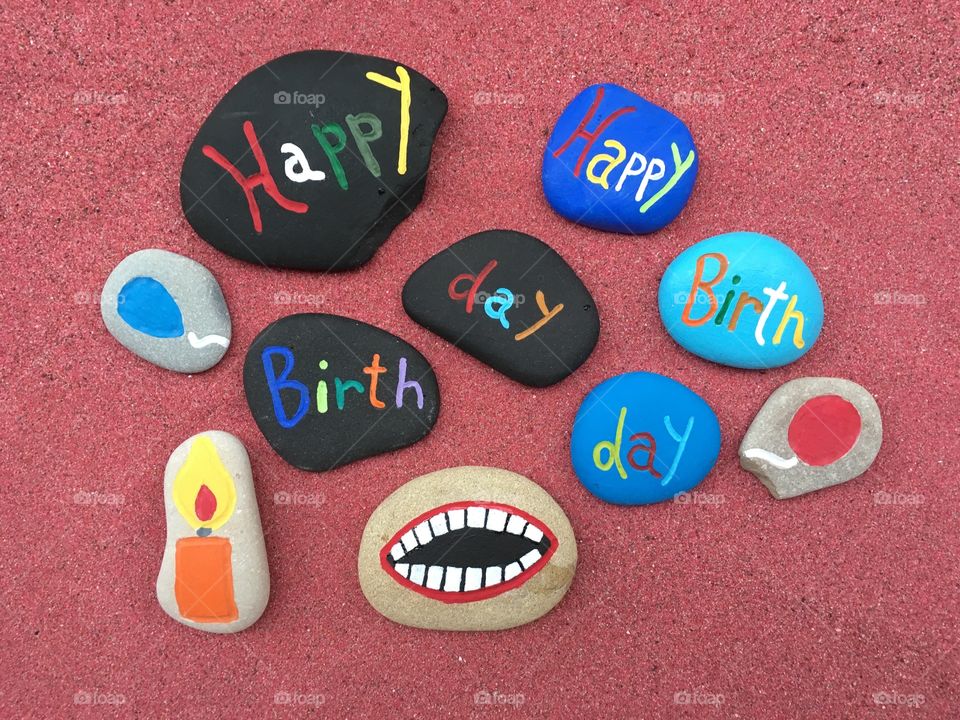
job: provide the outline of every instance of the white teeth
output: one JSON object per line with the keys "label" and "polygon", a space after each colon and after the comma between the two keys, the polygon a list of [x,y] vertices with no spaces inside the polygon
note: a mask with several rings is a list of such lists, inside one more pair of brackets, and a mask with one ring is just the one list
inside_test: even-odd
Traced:
{"label": "white teeth", "polygon": [[427,571],[426,587],[435,590],[439,590],[441,586],[441,582],[443,575],[443,567],[437,566],[431,566]]}
{"label": "white teeth", "polygon": [[462,574],[462,569],[458,567],[447,567],[445,576],[444,577],[444,591],[449,592],[455,592],[459,591]]}
{"label": "white teeth", "polygon": [[465,525],[465,515],[466,513],[464,509],[456,509],[458,510],[453,510],[448,513],[449,521],[449,526],[451,530],[455,530],[463,528]]}
{"label": "white teeth", "polygon": [[[404,533],[391,548],[389,554],[396,574],[415,584],[443,592],[466,592],[488,588],[513,579],[534,566],[544,556],[540,548],[534,548],[517,560],[504,566],[477,567],[429,566],[409,562],[413,550],[429,544],[437,538],[450,532],[467,528],[485,529],[494,532],[523,536],[537,545],[544,539],[544,531],[520,516],[500,509],[480,506],[467,506],[436,514]],[[407,562],[398,562],[406,558]]]}
{"label": "white teeth", "polygon": [[508,515],[505,511],[497,509],[489,509],[486,524],[487,529],[498,532],[503,532],[506,525]]}
{"label": "white teeth", "polygon": [[418,542],[422,545],[425,545],[430,542],[433,538],[428,522],[424,521],[414,528],[414,533]]}
{"label": "white teeth", "polygon": [[536,549],[530,551],[520,558],[519,562],[523,569],[528,569],[541,557],[541,553]]}
{"label": "white teeth", "polygon": [[526,521],[518,515],[512,515],[509,520],[506,526],[506,532],[516,535],[522,534],[524,526],[526,525]]}
{"label": "white teeth", "polygon": [[483,569],[470,567],[466,569],[466,574],[463,591],[468,591],[480,589],[483,583]]}
{"label": "white teeth", "polygon": [[484,527],[484,524],[486,512],[485,508],[477,507],[469,507],[466,512],[467,518],[467,526],[473,528],[480,528]]}
{"label": "white teeth", "polygon": [[442,513],[430,519],[430,526],[434,536],[439,536],[448,532],[446,518],[445,514]]}

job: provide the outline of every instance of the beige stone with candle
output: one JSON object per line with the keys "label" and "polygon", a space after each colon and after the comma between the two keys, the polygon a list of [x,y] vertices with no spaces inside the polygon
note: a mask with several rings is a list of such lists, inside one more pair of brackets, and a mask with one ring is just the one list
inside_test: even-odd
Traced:
{"label": "beige stone with candle", "polygon": [[207,431],[189,438],[174,450],[166,466],[163,491],[166,514],[167,538],[156,586],[158,601],[166,613],[179,622],[205,632],[232,633],[246,629],[260,618],[268,602],[270,589],[269,568],[249,458],[243,444],[231,434],[220,431]]}

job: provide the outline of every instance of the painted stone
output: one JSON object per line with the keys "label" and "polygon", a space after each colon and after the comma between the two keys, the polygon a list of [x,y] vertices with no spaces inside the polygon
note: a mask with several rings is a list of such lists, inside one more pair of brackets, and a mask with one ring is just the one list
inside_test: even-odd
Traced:
{"label": "painted stone", "polygon": [[792,380],[778,388],[765,403],[751,425],[740,446],[741,465],[759,478],[776,499],[786,499],[845,482],[861,475],[870,467],[879,451],[882,438],[882,423],[878,406],[872,395],[863,387],[847,379],[811,377]]}
{"label": "painted stone", "polygon": [[392,621],[414,627],[439,630],[497,630],[519,626],[543,616],[561,601],[572,581],[578,557],[574,533],[564,512],[546,491],[529,479],[509,471],[486,467],[457,467],[438,471],[413,479],[386,498],[372,514],[363,532],[358,559],[360,587],[372,607]]}
{"label": "painted stone", "polygon": [[752,369],[779,367],[795,361],[811,349],[820,334],[824,315],[823,302],[819,286],[810,270],[793,250],[771,237],[753,232],[733,232],[715,236],[694,245],[681,253],[667,268],[660,283],[658,300],[661,319],[669,334],[683,347],[702,358],[733,367]]}
{"label": "painted stone", "polygon": [[313,50],[281,56],[247,74],[222,99],[202,125],[185,158],[181,174],[181,203],[188,222],[205,241],[235,258],[268,266],[321,270],[344,270],[366,263],[394,229],[419,204],[423,196],[433,141],[448,107],[444,94],[423,75],[394,61],[350,53]]}
{"label": "painted stone", "polygon": [[166,466],[163,486],[167,534],[165,548],[156,586],[157,598],[164,611],[174,619],[190,627],[213,633],[231,633],[243,630],[260,619],[269,599],[270,581],[266,551],[249,459],[243,444],[231,434],[220,431],[207,431],[189,438],[174,450]]}
{"label": "painted stone", "polygon": [[201,372],[215,366],[227,351],[231,335],[231,320],[220,286],[208,269],[193,260],[172,252],[156,249],[148,249],[133,253],[120,262],[106,280],[101,296],[101,314],[108,331],[125,347],[137,355],[160,367],[183,373]]}
{"label": "painted stone", "polygon": [[411,318],[468,353],[521,383],[538,387],[549,386],[567,377],[589,357],[599,337],[599,316],[592,296],[563,258],[543,242],[527,234],[505,230],[491,230],[469,236],[431,258],[414,272],[403,288],[402,302]]}
{"label": "painted stone", "polygon": [[714,466],[720,450],[721,436],[719,423],[712,409],[701,397],[677,381],[655,373],[632,372],[607,379],[592,390],[585,398],[575,418],[571,439],[571,456],[574,470],[584,487],[595,496],[610,503],[626,505],[653,504],[691,490],[699,484]]}
{"label": "painted stone", "polygon": [[429,363],[415,348],[388,332],[355,320],[330,314],[300,314],[284,317],[265,327],[248,349],[243,372],[245,394],[254,420],[274,450],[289,463],[304,470],[319,471],[329,470],[357,460],[407,446],[426,436],[435,424],[439,410],[439,393],[435,375]]}
{"label": "painted stone", "polygon": [[698,169],[699,159],[690,130],[677,116],[622,87],[607,83],[588,87],[575,97],[560,116],[548,141],[544,155],[542,175],[545,198],[559,214],[576,223],[613,232],[639,234],[655,232],[670,223],[680,214],[692,192]]}

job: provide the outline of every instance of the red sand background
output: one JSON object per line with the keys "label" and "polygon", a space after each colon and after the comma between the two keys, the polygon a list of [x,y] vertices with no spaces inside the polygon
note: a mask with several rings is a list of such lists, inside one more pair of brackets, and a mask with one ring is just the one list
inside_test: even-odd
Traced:
{"label": "red sand background", "polygon": [[[688,10],[665,4],[518,3],[490,10],[460,8],[458,3],[293,3],[177,2],[161,5],[78,3],[51,9],[6,2],[2,11],[3,261],[2,502],[0,716],[285,717],[304,709],[275,702],[286,691],[319,716],[737,717],[741,718],[950,717],[960,704],[958,614],[958,297],[957,4],[914,9],[867,0],[843,10],[777,10],[768,2]],[[245,73],[284,52],[317,47],[378,54],[404,62],[435,80],[450,100],[423,203],[364,269],[340,276],[272,271],[230,259],[200,241],[181,215],[178,172],[193,133],[223,94]],[[429,633],[392,625],[366,604],[356,581],[356,554],[365,519],[386,494],[420,473],[462,464],[489,464],[522,473],[547,488],[566,510],[579,537],[580,567],[567,598],[541,622],[498,634]],[[440,422],[422,443],[325,474],[297,472],[275,456],[252,422],[241,389],[244,350],[267,322],[315,306],[275,304],[277,292],[312,295],[319,309],[372,322],[414,343],[436,367],[442,394]],[[400,306],[401,283],[424,259],[468,234],[492,227],[516,228],[548,240],[577,270],[598,301],[604,330],[594,355],[573,377],[546,391],[516,385],[412,323]],[[273,580],[269,609],[251,630],[225,638],[194,632],[166,617],[153,597],[164,537],[161,476],[169,454],[184,438],[210,427],[236,433],[252,455]],[[549,210],[539,186],[540,159],[551,124],[575,92],[600,80],[620,83],[681,115],[695,134],[703,164],[684,215],[659,234],[634,239],[573,226]],[[737,228],[766,232],[792,245],[809,264],[826,294],[827,321],[819,343],[799,363],[766,373],[739,371],[708,364],[678,348],[661,327],[654,298],[661,271],[678,252],[704,237]],[[567,440],[574,413],[587,390],[609,375],[640,369],[666,373],[690,385],[716,408],[724,433],[721,459],[699,490],[719,502],[624,509],[602,504],[583,491],[570,469]],[[737,444],[766,396],[787,379],[813,375],[847,376],[873,391],[884,414],[884,447],[870,472],[845,486],[779,502],[737,464]],[[221,281],[234,321],[234,345],[217,368],[192,378],[163,371],[131,355],[104,331],[96,299],[106,275],[126,254],[148,246],[178,251],[205,263]],[[474,704],[484,690],[510,701],[496,707]],[[277,504],[274,494],[287,492],[314,504]]]}

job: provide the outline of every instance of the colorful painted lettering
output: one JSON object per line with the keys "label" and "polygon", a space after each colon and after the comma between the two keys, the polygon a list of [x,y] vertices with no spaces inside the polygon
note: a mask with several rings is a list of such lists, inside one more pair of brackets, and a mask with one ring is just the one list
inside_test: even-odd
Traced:
{"label": "colorful painted lettering", "polygon": [[[736,292],[735,288],[742,280],[741,275],[733,275],[730,280],[731,288],[726,291],[722,305],[718,300],[718,286],[726,277],[730,264],[726,255],[718,251],[701,254],[696,261],[693,281],[681,314],[681,322],[690,327],[700,327],[712,319],[715,325],[723,324]],[[754,341],[761,347],[766,344],[765,327],[779,301],[787,301],[772,339],[773,345],[779,345],[791,319],[795,323],[792,338],[793,345],[799,349],[804,348],[804,314],[796,308],[799,296],[786,294],[787,282],[782,280],[776,288],[764,287],[762,292],[766,297],[765,301],[750,295],[745,291],[741,291],[727,325],[728,331],[735,331],[740,321],[743,310],[749,306],[758,316],[754,331]],[[707,311],[699,317],[694,317],[694,307],[703,303],[706,299]],[[708,262],[712,265],[708,271]]]}
{"label": "colorful painted lettering", "polygon": [[[663,419],[664,426],[669,436],[677,445],[675,453],[665,474],[655,468],[657,453],[657,444],[653,434],[645,431],[633,433],[629,436],[629,442],[635,443],[627,453],[627,465],[640,472],[647,472],[654,478],[660,480],[660,485],[665,486],[673,479],[685,450],[694,426],[694,416],[688,419],[683,433],[677,433],[668,414]],[[593,449],[592,457],[595,467],[602,471],[608,471],[615,466],[620,477],[625,481],[629,476],[622,460],[622,439],[628,411],[626,407],[621,407],[613,441],[605,440],[596,443]],[[638,461],[637,454],[646,455],[643,463]]]}
{"label": "colorful painted lettering", "polygon": [[[318,414],[326,414],[330,408],[330,387],[326,379],[318,379],[311,403],[311,392],[305,383],[291,377],[295,366],[295,359],[292,349],[285,346],[272,345],[264,348],[261,354],[264,375],[270,395],[275,418],[280,426],[286,429],[294,428],[311,410],[311,404]],[[381,355],[374,352],[370,363],[361,370],[362,374],[369,377],[369,386],[365,387],[360,379],[332,378],[333,400],[338,411],[343,411],[348,408],[350,391],[364,397],[371,407],[378,409],[387,408],[387,403],[377,395],[382,386],[380,376],[389,373],[389,369],[381,365]],[[391,399],[397,408],[402,408],[408,391],[414,391],[417,409],[424,409],[424,391],[418,380],[407,378],[407,357],[401,357],[398,362],[396,392]],[[284,402],[285,392],[287,397],[295,397],[297,409],[292,413],[288,413]],[[328,361],[320,360],[317,365],[320,370],[328,370]],[[280,363],[279,373],[276,364],[278,359]]]}
{"label": "colorful painted lettering", "polygon": [[[370,145],[383,136],[382,119],[370,111],[345,115],[344,122],[346,129],[339,122],[329,121],[304,125],[319,145],[341,190],[349,190],[349,181],[340,154],[348,150],[348,129],[357,149],[356,154],[373,177],[380,178],[383,171]],[[297,213],[307,213],[309,208],[308,204],[290,199],[280,191],[268,167],[266,158],[251,121],[245,120],[242,127],[251,151],[259,166],[259,172],[245,177],[233,163],[211,145],[203,145],[202,153],[225,170],[241,188],[247,201],[253,226],[258,235],[263,230],[260,209],[253,192],[259,186],[284,210]],[[399,64],[396,68],[397,80],[377,73],[367,72],[365,78],[400,93],[399,121],[400,129],[397,163],[397,175],[406,174],[410,125],[411,89],[409,72]],[[313,168],[302,146],[292,141],[280,143],[280,152],[284,157],[284,176],[296,184],[325,181],[327,173]]]}
{"label": "colorful painted lettering", "polygon": [[[634,193],[634,201],[640,204],[639,213],[645,213],[671,190],[694,164],[696,153],[691,148],[683,159],[677,143],[670,143],[672,168],[670,178],[644,201],[650,183],[661,180],[666,176],[667,163],[659,157],[648,157],[640,152],[631,152],[627,161],[628,152],[624,144],[615,139],[606,139],[602,145],[609,150],[615,150],[615,155],[599,151],[587,162],[586,177],[588,181],[609,191],[609,177],[612,171],[626,161],[614,187],[615,192],[622,193],[628,178],[640,177]],[[572,173],[579,178],[583,164],[595,142],[616,120],[637,110],[635,106],[620,107],[599,122],[593,131],[587,131],[587,126],[592,122],[604,96],[604,86],[599,86],[593,101],[577,127],[561,146],[553,152],[553,157],[559,158],[567,152],[575,141],[581,140],[585,143],[576,160]]]}
{"label": "colorful painted lettering", "polygon": [[[494,259],[488,262],[480,272],[475,275],[471,273],[463,273],[454,277],[448,285],[448,295],[453,301],[465,301],[465,311],[470,314],[477,299],[481,285],[498,265],[498,261]],[[482,303],[485,313],[489,318],[498,321],[504,330],[509,330],[511,325],[506,313],[516,304],[516,295],[509,288],[499,287],[495,292],[484,299]],[[561,303],[549,309],[543,290],[538,289],[535,293],[536,303],[541,316],[523,330],[515,334],[514,340],[520,342],[536,333],[563,310],[565,306]],[[463,283],[470,283],[466,287]]]}

